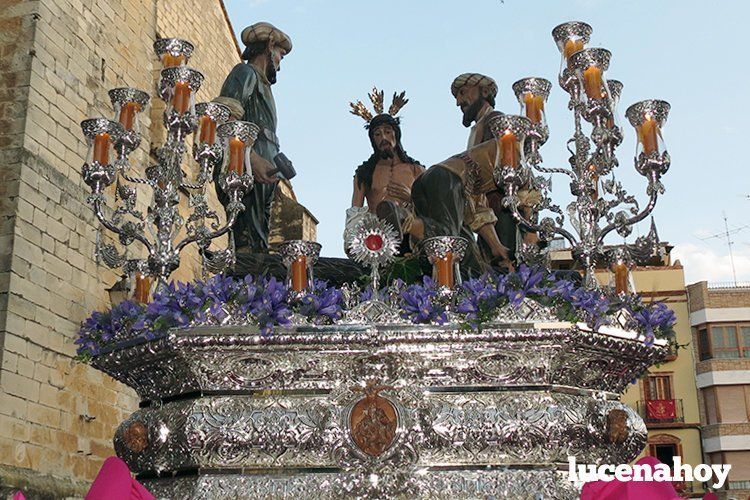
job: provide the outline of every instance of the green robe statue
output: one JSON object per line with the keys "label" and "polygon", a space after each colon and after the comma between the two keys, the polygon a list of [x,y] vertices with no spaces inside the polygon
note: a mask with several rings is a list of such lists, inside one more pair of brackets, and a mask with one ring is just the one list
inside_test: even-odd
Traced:
{"label": "green robe statue", "polygon": [[[240,63],[234,67],[223,84],[220,95],[235,99],[241,103],[244,109],[243,120],[254,123],[261,128],[253,148],[256,153],[271,163],[279,151],[278,139],[276,135],[277,115],[271,87],[266,78],[250,64]],[[244,248],[254,253],[267,253],[271,205],[277,183],[267,184],[256,182],[253,187],[242,199],[246,211],[240,213],[233,227],[236,246],[238,250]],[[217,183],[215,183],[219,200],[225,207],[229,200]],[[218,178],[218,169],[214,178]]]}

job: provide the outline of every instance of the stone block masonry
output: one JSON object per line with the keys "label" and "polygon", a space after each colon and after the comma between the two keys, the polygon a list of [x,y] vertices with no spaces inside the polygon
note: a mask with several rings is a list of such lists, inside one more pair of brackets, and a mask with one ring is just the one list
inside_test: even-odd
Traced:
{"label": "stone block masonry", "polygon": [[[108,307],[106,289],[118,280],[118,274],[98,265],[93,259],[97,222],[85,201],[88,191],[79,174],[87,149],[78,123],[89,116],[113,116],[107,92],[112,87],[133,86],[153,94],[160,67],[151,47],[156,37],[173,36],[191,40],[197,46],[191,64],[207,76],[197,98],[206,101],[216,96],[226,75],[240,60],[237,45],[220,0],[116,0],[95,2],[80,0],[0,0],[0,497],[19,487],[31,498],[61,498],[82,496],[105,458],[113,454],[112,437],[117,425],[138,407],[135,393],[94,369],[74,361],[76,328],[91,310]],[[156,98],[150,111],[141,115],[142,146],[132,157],[143,164],[164,139],[161,124],[162,107]],[[184,257],[176,279],[193,279],[198,268],[195,251]],[[145,191],[138,196],[141,210],[148,201]],[[222,211],[214,197],[212,205]]]}

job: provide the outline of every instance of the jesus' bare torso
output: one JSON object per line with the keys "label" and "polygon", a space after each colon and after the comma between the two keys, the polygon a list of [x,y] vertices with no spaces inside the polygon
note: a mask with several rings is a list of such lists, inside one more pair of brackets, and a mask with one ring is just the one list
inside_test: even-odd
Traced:
{"label": "jesus' bare torso", "polygon": [[360,185],[355,175],[352,205],[361,207],[366,199],[369,211],[375,213],[377,206],[384,201],[391,201],[401,206],[410,201],[411,187],[416,178],[423,173],[424,169],[421,165],[401,162],[398,158],[380,159],[374,169],[371,185],[368,187]]}

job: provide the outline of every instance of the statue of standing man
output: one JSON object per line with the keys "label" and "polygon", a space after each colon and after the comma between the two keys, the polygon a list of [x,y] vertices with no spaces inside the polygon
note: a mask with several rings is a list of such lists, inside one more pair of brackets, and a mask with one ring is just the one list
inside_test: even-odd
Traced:
{"label": "statue of standing man", "polygon": [[[281,60],[292,50],[292,42],[286,34],[267,22],[258,22],[244,29],[241,34],[241,39],[245,46],[242,59],[248,62],[236,65],[225,80],[220,93],[221,98],[235,99],[243,108],[242,120],[252,122],[260,127],[258,137],[252,149],[250,159],[255,180],[254,186],[242,200],[246,208],[238,217],[233,227],[236,248],[240,252],[267,253],[271,205],[278,180],[271,172],[275,167],[275,159],[279,153],[279,141],[276,134],[277,120],[275,103],[271,87],[276,82]],[[216,183],[219,200],[225,205],[229,200]]]}

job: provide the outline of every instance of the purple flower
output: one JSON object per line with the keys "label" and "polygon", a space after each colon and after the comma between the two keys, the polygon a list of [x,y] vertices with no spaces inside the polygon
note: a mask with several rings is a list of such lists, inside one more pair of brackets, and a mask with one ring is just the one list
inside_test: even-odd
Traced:
{"label": "purple flower", "polygon": [[334,287],[329,287],[325,281],[320,281],[315,284],[313,288],[313,292],[306,295],[301,299],[300,313],[315,323],[328,322],[333,322],[343,317],[343,293]]}
{"label": "purple flower", "polygon": [[131,300],[126,300],[116,305],[109,311],[101,312],[96,310],[81,324],[75,344],[78,345],[77,351],[80,356],[99,354],[103,348],[125,338],[139,335],[138,325],[144,312],[144,306]]}
{"label": "purple flower", "polygon": [[522,263],[517,272],[507,276],[506,294],[510,304],[514,307],[518,307],[528,295],[544,295],[546,290],[540,287],[544,280],[546,271],[538,268],[530,268]]}
{"label": "purple flower", "polygon": [[409,286],[400,293],[401,305],[401,317],[405,319],[409,319],[412,323],[423,324],[434,322],[441,325],[447,321],[447,316],[444,306],[436,303],[437,289],[433,280],[426,276],[423,279],[423,284],[414,284]]}
{"label": "purple flower", "polygon": [[363,302],[368,301],[373,299],[373,295],[374,295],[372,286],[368,286],[360,293],[359,298],[359,302]]}
{"label": "purple flower", "polygon": [[642,329],[648,346],[653,343],[657,334],[664,336],[671,332],[676,321],[675,313],[662,302],[656,302],[632,312],[633,317]]}
{"label": "purple flower", "polygon": [[457,312],[465,315],[466,322],[473,328],[477,328],[480,323],[490,320],[498,308],[507,303],[506,289],[507,285],[507,277],[503,275],[493,275],[486,274],[478,278],[466,281],[461,287],[460,296],[457,307]]}
{"label": "purple flower", "polygon": [[549,297],[556,298],[560,298],[567,301],[570,301],[572,295],[576,289],[576,285],[572,282],[564,279],[562,279],[555,282],[550,286],[546,289],[546,293]]}
{"label": "purple flower", "polygon": [[523,291],[525,295],[542,293],[542,290],[536,286],[541,284],[546,272],[538,268],[531,268],[523,264],[521,264],[516,274],[517,281],[519,285],[519,289]]}

